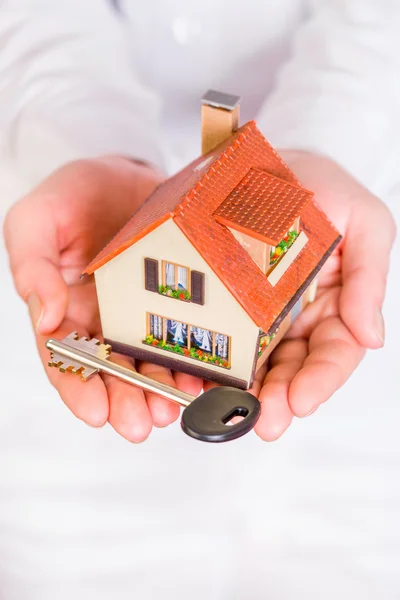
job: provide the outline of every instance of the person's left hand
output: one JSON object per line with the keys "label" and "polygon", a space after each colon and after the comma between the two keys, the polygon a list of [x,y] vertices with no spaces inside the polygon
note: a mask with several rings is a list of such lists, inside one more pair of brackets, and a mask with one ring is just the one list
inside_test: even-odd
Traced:
{"label": "person's left hand", "polygon": [[[256,433],[265,441],[272,441],[280,437],[295,417],[304,417],[310,415],[342,386],[362,359],[367,348],[376,349],[384,345],[384,322],[381,311],[384,298],[390,253],[395,237],[395,225],[389,211],[381,201],[370,193],[333,162],[328,159],[303,152],[281,152],[282,156],[305,187],[315,192],[315,199],[344,237],[321,271],[316,300],[308,306],[293,324],[282,341],[269,357],[268,366],[260,370],[250,391],[258,397],[262,404],[261,416],[255,428]],[[179,387],[185,386],[188,376],[176,374],[175,379]],[[208,382],[204,382],[205,391],[215,385]]]}

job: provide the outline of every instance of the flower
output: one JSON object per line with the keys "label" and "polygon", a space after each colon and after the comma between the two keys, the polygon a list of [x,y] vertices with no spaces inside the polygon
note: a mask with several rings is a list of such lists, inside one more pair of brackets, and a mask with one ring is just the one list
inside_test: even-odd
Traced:
{"label": "flower", "polygon": [[178,344],[172,344],[162,340],[155,339],[152,334],[143,339],[143,343],[171,352],[203,362],[226,368],[230,368],[230,365],[228,361],[218,356],[214,356],[194,347],[189,348],[182,347]]}

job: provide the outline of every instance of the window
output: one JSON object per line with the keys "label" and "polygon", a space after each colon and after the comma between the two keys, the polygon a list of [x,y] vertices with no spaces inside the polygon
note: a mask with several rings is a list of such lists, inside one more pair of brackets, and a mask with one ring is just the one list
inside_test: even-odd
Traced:
{"label": "window", "polygon": [[228,359],[229,349],[229,345],[228,336],[221,334],[216,334],[215,339],[216,337],[216,355],[224,359]]}
{"label": "window", "polygon": [[189,291],[189,268],[169,262],[163,261],[163,284],[174,290],[185,291],[183,290]]}
{"label": "window", "polygon": [[298,232],[292,229],[293,230],[289,230],[285,236],[277,246],[270,246],[270,266],[273,266],[279,262],[279,261],[292,245],[298,236],[299,234]]}
{"label": "window", "polygon": [[209,354],[212,354],[213,346],[212,336],[212,332],[198,327],[191,327],[191,346],[195,348],[199,349]]}
{"label": "window", "polygon": [[166,319],[167,327],[167,332],[166,339],[168,343],[173,344],[178,344],[179,346],[186,347],[188,346],[188,326],[185,324],[174,320]]}
{"label": "window", "polygon": [[185,301],[190,301],[191,299],[189,280],[190,282],[189,273],[189,268],[165,261],[162,261],[162,284],[159,288],[159,293],[165,296]]}
{"label": "window", "polygon": [[163,328],[162,317],[155,315],[150,314],[150,317],[149,322],[150,320],[150,325],[149,329],[150,331],[150,335],[152,335],[154,339],[161,340],[163,339]]}
{"label": "window", "polygon": [[166,261],[162,261],[161,274],[161,284],[159,284],[159,261],[151,258],[144,258],[144,267],[145,289],[148,291],[155,292],[165,296],[183,301],[189,301],[195,304],[204,305],[205,301],[205,277],[204,273],[198,271],[192,270],[185,266]]}
{"label": "window", "polygon": [[148,313],[148,328],[147,335],[143,343],[168,351],[210,364],[226,368],[230,368],[230,337],[226,335],[208,330],[203,328]]}
{"label": "window", "polygon": [[268,282],[273,286],[275,286],[290,267],[307,243],[308,239],[305,233],[302,231],[299,233],[295,232],[293,239],[289,240],[289,243],[282,254],[278,258],[271,268],[267,276]]}
{"label": "window", "polygon": [[259,344],[258,357],[260,357],[264,352],[274,338],[276,334],[273,334],[269,335],[265,335],[259,338]]}

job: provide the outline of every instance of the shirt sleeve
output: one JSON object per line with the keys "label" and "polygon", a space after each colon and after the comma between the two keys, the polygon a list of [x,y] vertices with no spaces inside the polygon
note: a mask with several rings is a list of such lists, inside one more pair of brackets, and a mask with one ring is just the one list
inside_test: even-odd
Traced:
{"label": "shirt sleeve", "polygon": [[158,143],[159,99],[141,84],[130,56],[129,38],[123,20],[106,0],[3,0],[0,6],[0,133],[0,160],[3,177],[19,177],[18,193],[34,185],[55,168],[70,160],[110,153],[117,153],[162,166],[162,157]]}
{"label": "shirt sleeve", "polygon": [[259,117],[259,125],[272,144],[278,148],[306,150],[331,157],[372,190],[380,193],[392,185],[395,177],[399,158],[398,150],[400,106],[400,3],[396,0],[310,0],[308,14],[294,39],[292,56],[279,72],[274,90],[268,99]]}

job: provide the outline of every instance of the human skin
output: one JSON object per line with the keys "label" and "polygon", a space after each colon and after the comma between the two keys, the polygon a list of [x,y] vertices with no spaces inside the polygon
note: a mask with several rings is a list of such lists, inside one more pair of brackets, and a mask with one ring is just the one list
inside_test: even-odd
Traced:
{"label": "human skin", "polygon": [[[39,353],[48,377],[64,402],[77,417],[94,427],[100,427],[108,421],[117,432],[131,442],[141,442],[149,436],[153,426],[163,427],[177,420],[180,410],[178,405],[106,375],[97,375],[83,385],[78,377],[67,377],[47,366],[48,356],[45,341],[50,336],[60,339],[75,329],[82,335],[101,337],[101,327],[93,278],[80,279],[80,275],[91,260],[163,179],[163,174],[119,156],[71,162],[57,171],[11,208],[5,220],[4,233],[16,289],[29,308]],[[271,441],[280,437],[294,418],[310,415],[344,384],[362,359],[367,348],[376,349],[384,345],[384,322],[382,314],[390,252],[395,236],[394,221],[385,205],[336,164],[327,158],[303,152],[282,150],[281,154],[305,187],[314,191],[316,200],[343,236],[342,241],[321,271],[317,298],[299,317],[271,356],[267,367],[258,373],[251,392],[258,396],[262,404],[261,417],[254,429],[263,440]],[[162,367],[143,362],[135,365],[139,372],[195,395],[214,385],[182,373],[173,373]],[[133,360],[116,354],[115,361],[132,368]]]}

